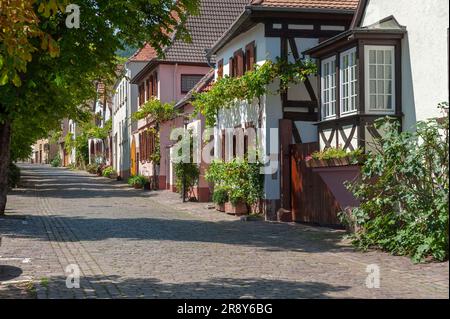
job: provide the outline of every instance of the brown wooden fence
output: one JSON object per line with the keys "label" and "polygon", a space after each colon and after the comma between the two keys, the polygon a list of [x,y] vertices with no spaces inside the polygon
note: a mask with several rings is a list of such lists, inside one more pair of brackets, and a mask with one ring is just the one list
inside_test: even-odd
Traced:
{"label": "brown wooden fence", "polygon": [[301,144],[295,144],[290,146],[291,165],[291,194],[292,214],[294,221],[301,222],[312,223],[326,226],[336,225],[340,224],[337,214],[341,210],[336,200],[318,174],[313,172],[311,168],[306,167],[305,158],[310,155],[315,151],[319,150],[319,143],[305,143]]}

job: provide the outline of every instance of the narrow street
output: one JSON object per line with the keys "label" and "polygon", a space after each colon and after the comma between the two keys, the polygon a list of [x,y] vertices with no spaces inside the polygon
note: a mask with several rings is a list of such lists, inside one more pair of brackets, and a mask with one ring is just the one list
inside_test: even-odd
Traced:
{"label": "narrow street", "polygon": [[[246,221],[211,210],[203,212],[199,210],[182,211],[162,200],[159,194],[132,189],[123,183],[81,172],[41,165],[21,165],[24,187],[10,192],[6,218],[0,218],[0,234],[3,238],[0,248],[0,266],[7,270],[0,273],[0,293],[8,296],[8,282],[34,281],[37,298],[281,298],[448,298],[448,263],[414,265],[408,258],[392,256],[381,252],[356,253],[342,238],[344,232],[322,228],[257,221]],[[81,272],[80,288],[67,289],[65,268],[71,264],[77,265]],[[366,266],[377,264],[380,270],[380,288],[366,288]],[[194,204],[189,207],[204,207],[205,204]]]}

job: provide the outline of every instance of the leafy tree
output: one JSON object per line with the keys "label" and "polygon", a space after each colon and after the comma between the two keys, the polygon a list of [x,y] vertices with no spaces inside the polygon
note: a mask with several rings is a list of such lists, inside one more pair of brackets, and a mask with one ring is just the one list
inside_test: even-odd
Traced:
{"label": "leafy tree", "polygon": [[197,11],[197,0],[76,0],[80,10],[80,28],[67,28],[65,10],[68,0],[1,0],[0,5],[0,214],[3,214],[6,206],[7,174],[9,162],[28,156],[30,146],[37,138],[46,137],[49,131],[57,129],[62,118],[69,117],[76,120],[83,118],[85,101],[95,99],[94,81],[108,79],[114,76],[117,62],[116,52],[128,46],[139,47],[147,42],[162,53],[162,48],[170,43],[172,34],[177,25],[177,37],[188,38],[184,23],[187,15]]}

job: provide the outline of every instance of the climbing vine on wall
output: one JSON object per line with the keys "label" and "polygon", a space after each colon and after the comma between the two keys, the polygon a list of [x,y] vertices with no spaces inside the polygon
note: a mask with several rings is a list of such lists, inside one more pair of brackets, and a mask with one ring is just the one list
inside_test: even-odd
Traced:
{"label": "climbing vine on wall", "polygon": [[[246,72],[242,77],[232,77],[226,76],[217,80],[209,91],[195,94],[193,104],[196,114],[201,114],[205,116],[206,124],[211,127],[215,125],[218,113],[220,109],[232,107],[236,101],[244,100],[251,104],[256,99],[261,107],[260,99],[263,95],[270,94],[278,94],[287,89],[290,85],[294,85],[305,81],[309,75],[317,74],[317,67],[312,61],[308,60],[304,61],[300,60],[293,63],[287,61],[279,58],[275,62],[267,61],[261,65],[255,65],[254,69]],[[273,92],[269,89],[268,85],[278,79],[279,81],[279,88]]]}

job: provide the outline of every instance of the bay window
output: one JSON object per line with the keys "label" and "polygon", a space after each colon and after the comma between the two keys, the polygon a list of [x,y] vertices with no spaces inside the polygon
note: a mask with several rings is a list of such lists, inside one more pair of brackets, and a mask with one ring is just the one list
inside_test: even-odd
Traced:
{"label": "bay window", "polygon": [[394,112],[395,90],[394,84],[395,80],[394,67],[395,69],[394,54],[394,46],[368,46],[366,45],[364,49],[365,55],[365,95],[365,101],[367,112]]}
{"label": "bay window", "polygon": [[321,104],[322,113],[322,117],[326,119],[332,117],[336,115],[336,57],[332,57],[322,61],[321,70],[321,85],[322,89],[321,96],[322,106]]}

